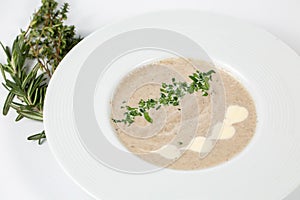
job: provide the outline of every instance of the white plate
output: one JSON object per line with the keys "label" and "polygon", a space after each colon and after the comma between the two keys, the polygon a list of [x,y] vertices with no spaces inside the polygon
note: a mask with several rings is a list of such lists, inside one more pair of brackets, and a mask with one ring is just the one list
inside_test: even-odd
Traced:
{"label": "white plate", "polygon": [[[207,199],[211,200],[228,199],[282,199],[300,184],[300,134],[298,134],[300,115],[300,106],[296,103],[300,101],[298,75],[300,71],[300,57],[286,45],[269,33],[235,19],[208,13],[196,11],[165,11],[142,15],[122,22],[111,25],[97,31],[85,39],[64,58],[52,79],[48,89],[45,107],[45,127],[50,147],[58,161],[67,173],[92,196],[99,199],[137,199]],[[77,114],[81,91],[76,90],[82,86],[83,73],[93,61],[95,65],[94,70],[99,72],[108,71],[107,66],[97,66],[98,62],[95,58],[95,52],[100,52],[104,44],[110,47],[110,40],[119,34],[144,28],[153,28],[174,31],[190,38],[203,48],[209,57],[234,73],[250,91],[254,98],[257,109],[258,119],[258,125],[255,136],[250,145],[239,155],[228,163],[204,170],[185,172],[166,169],[147,174],[137,174],[123,173],[100,161],[98,157],[113,155],[114,152],[105,151],[107,144],[93,137],[103,138],[118,146],[117,141],[101,132],[99,125],[107,128],[108,123],[100,124],[94,127],[87,126],[82,130],[85,124],[98,121],[97,106],[94,101],[99,94],[98,86],[94,76],[86,80],[89,93],[81,92],[87,95],[86,99],[82,98],[81,106],[89,110],[96,109],[92,114],[87,113],[82,117]],[[109,58],[105,52],[99,55],[99,63]],[[114,48],[122,53],[123,46],[114,44]]]}

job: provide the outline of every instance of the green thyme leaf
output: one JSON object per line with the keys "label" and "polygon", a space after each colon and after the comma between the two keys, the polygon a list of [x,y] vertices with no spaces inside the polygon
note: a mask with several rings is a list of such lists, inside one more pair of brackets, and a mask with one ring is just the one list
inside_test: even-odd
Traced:
{"label": "green thyme leaf", "polygon": [[150,117],[148,112],[144,112],[144,117],[148,122],[152,123],[153,121],[154,120]]}

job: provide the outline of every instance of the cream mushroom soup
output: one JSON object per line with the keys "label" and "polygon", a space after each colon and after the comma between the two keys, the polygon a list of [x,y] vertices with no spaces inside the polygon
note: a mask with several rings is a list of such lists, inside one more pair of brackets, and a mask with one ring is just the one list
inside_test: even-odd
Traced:
{"label": "cream mushroom soup", "polygon": [[[184,96],[178,106],[163,106],[159,109],[152,108],[149,113],[154,122],[150,123],[139,115],[131,125],[112,122],[112,126],[118,138],[125,147],[132,153],[149,162],[158,166],[181,170],[193,170],[211,167],[228,161],[243,150],[249,143],[255,133],[256,123],[256,112],[254,102],[250,95],[243,85],[225,70],[219,69],[215,72],[222,78],[225,98],[224,120],[212,125],[212,104],[210,98],[215,88],[211,88],[207,96],[203,96],[201,92]],[[135,69],[121,80],[115,91],[111,101],[112,119],[124,116],[124,104],[135,107],[141,99],[154,99],[160,96],[160,84],[164,82],[168,82],[170,77],[172,77],[189,82],[189,75],[196,71],[195,67],[183,59],[177,58],[170,58]],[[217,137],[208,139],[206,134],[210,128],[217,133]],[[213,148],[209,145],[212,140],[216,140],[216,144]],[[193,61],[199,64],[201,71],[201,65],[205,62],[197,61]],[[200,156],[201,152],[207,154],[204,158]],[[151,77],[154,72],[159,75]],[[146,82],[145,77],[149,78]]]}

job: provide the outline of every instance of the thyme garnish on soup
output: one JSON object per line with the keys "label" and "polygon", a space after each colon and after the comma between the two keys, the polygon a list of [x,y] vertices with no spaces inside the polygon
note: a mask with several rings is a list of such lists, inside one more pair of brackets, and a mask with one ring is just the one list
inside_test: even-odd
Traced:
{"label": "thyme garnish on soup", "polygon": [[[146,99],[148,100],[141,99],[136,107],[131,107],[127,105],[121,106],[121,108],[126,110],[124,113],[124,119],[111,119],[115,123],[122,123],[130,125],[134,122],[136,117],[143,116],[145,120],[152,124],[153,120],[149,114],[149,110],[154,109],[158,110],[163,106],[180,106],[180,101],[184,96],[188,94],[192,94],[198,92],[202,92],[202,96],[208,96],[208,92],[210,88],[210,83],[209,83],[212,79],[212,74],[216,72],[213,70],[206,72],[201,72],[197,70],[197,71],[188,77],[193,81],[190,83],[177,81],[173,77],[170,84],[162,83],[160,89],[160,97],[157,99]],[[127,102],[123,101],[124,105]]]}

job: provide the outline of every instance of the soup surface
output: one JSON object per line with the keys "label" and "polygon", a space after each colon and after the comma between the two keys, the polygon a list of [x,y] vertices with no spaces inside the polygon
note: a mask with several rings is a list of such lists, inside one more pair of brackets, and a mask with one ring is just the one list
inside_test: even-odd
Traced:
{"label": "soup surface", "polygon": [[[222,163],[227,162],[243,150],[249,143],[255,133],[256,125],[256,111],[254,102],[251,96],[242,84],[229,73],[223,69],[217,68],[216,73],[212,75],[212,83],[217,82],[222,85],[224,93],[217,92],[212,84],[208,96],[202,96],[201,92],[185,95],[181,100],[179,106],[162,106],[159,110],[151,109],[149,113],[154,122],[150,123],[142,117],[136,117],[134,122],[129,126],[122,123],[116,123],[112,121],[112,126],[118,138],[125,147],[130,151],[146,161],[158,166],[181,170],[193,170],[211,167]],[[156,99],[160,96],[160,90],[161,84],[171,82],[171,78],[189,83],[192,80],[188,77],[197,70],[201,70],[202,66],[210,67],[210,64],[200,61],[192,60],[196,67],[186,60],[178,58],[166,59],[135,69],[122,79],[118,85],[111,100],[112,119],[119,119],[124,117],[124,107],[127,105],[132,107],[136,107],[141,99],[147,99],[151,98]],[[209,130],[218,131],[218,137],[212,138],[208,136]],[[219,116],[222,120],[215,122],[213,118]],[[218,105],[211,100],[213,95]],[[218,95],[224,95],[220,99]],[[213,147],[207,144],[213,143]],[[206,156],[200,156],[202,152]],[[224,109],[216,110],[216,108],[222,108]],[[219,99],[224,102],[218,102]]]}

